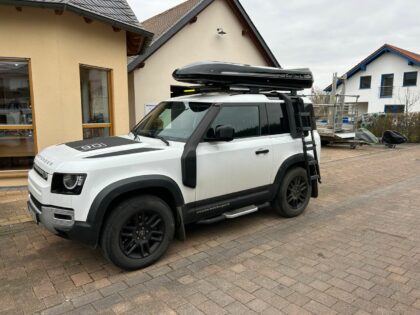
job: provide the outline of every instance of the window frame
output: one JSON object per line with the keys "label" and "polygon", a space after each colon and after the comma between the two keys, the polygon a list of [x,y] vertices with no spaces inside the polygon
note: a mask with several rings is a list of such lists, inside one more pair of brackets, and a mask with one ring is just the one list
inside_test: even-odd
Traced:
{"label": "window frame", "polygon": [[97,70],[106,71],[108,84],[107,90],[108,94],[108,105],[109,123],[83,123],[83,106],[82,93],[80,88],[80,93],[82,121],[82,136],[84,140],[83,133],[84,129],[102,129],[109,128],[109,136],[114,136],[114,108],[113,85],[113,69],[83,64],[79,64],[79,80],[81,84],[81,70],[82,68],[90,70]]}
{"label": "window frame", "polygon": [[[379,93],[380,98],[392,98],[394,95],[394,90],[393,92],[395,80],[395,74],[393,73],[387,73],[385,74],[381,74],[381,78],[380,95]],[[384,85],[385,76],[392,76],[392,82],[393,80],[392,86],[384,86],[383,83]],[[383,95],[382,91],[386,91],[385,90],[384,88],[388,88],[386,87],[391,88],[391,95]]]}
{"label": "window frame", "polygon": [[[372,80],[372,76],[371,75],[367,75],[365,76],[360,76],[359,89],[363,90],[366,89],[371,89]],[[366,79],[364,78],[370,78],[369,85],[369,87],[362,87],[362,79]]]}
{"label": "window frame", "polygon": [[[0,62],[4,61],[9,62],[27,62],[28,66],[28,76],[29,92],[29,96],[31,104],[32,116],[32,125],[12,125],[0,124],[0,130],[32,130],[33,136],[32,135],[33,141],[34,155],[34,159],[38,152],[38,147],[36,127],[35,103],[34,101],[33,86],[32,63],[30,58],[20,57],[6,57],[0,56]],[[0,170],[0,178],[7,178],[11,176],[25,177],[27,173],[30,169],[15,170],[11,169],[12,170]]]}
{"label": "window frame", "polygon": [[[406,87],[417,86],[418,76],[418,71],[406,71],[408,72],[404,72],[403,77],[403,87]],[[416,79],[414,80],[416,80],[415,84],[409,85],[405,84],[406,78],[406,74],[412,74],[415,73],[416,75]]]}

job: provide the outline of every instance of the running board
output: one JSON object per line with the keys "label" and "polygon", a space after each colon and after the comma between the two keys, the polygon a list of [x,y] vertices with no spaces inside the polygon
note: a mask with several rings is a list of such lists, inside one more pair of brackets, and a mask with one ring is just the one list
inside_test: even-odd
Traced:
{"label": "running board", "polygon": [[196,222],[199,224],[211,224],[228,219],[232,219],[252,213],[256,212],[258,210],[267,206],[267,204],[264,204],[260,206],[253,205],[244,207],[227,212],[224,213],[219,216],[203,220]]}
{"label": "running board", "polygon": [[224,213],[223,216],[227,219],[232,219],[245,215],[258,211],[258,207],[254,205],[250,205],[252,206],[249,206],[241,208],[228,212]]}

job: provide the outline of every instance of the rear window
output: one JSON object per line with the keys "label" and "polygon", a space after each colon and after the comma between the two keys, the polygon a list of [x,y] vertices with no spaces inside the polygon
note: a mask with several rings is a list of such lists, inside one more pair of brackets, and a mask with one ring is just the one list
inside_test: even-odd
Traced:
{"label": "rear window", "polygon": [[274,103],[269,103],[267,104],[266,104],[268,120],[269,124],[269,134],[271,135],[287,133],[290,133],[289,123],[288,120],[287,115],[285,111],[285,106],[281,106],[286,104]]}

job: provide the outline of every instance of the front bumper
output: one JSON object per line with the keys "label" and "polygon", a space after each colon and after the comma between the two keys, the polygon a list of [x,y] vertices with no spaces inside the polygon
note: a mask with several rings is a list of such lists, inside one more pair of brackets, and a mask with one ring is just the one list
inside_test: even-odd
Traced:
{"label": "front bumper", "polygon": [[98,229],[86,222],[74,221],[74,212],[72,209],[68,209],[51,206],[43,205],[40,203],[30,194],[27,204],[29,212],[37,224],[42,224],[47,229],[53,233],[65,238],[78,241],[93,247],[96,247],[98,243],[99,233]]}
{"label": "front bumper", "polygon": [[39,203],[33,196],[29,195],[27,205],[30,213],[36,223],[41,223],[47,229],[55,234],[70,231],[73,227],[75,223],[74,218],[74,210],[61,208],[50,206],[45,206]]}

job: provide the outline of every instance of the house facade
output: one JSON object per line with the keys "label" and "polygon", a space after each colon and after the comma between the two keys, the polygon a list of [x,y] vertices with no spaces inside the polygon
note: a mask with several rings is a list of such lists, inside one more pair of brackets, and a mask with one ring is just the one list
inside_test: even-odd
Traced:
{"label": "house facade", "polygon": [[[385,44],[380,48],[346,73],[347,79],[345,85],[345,95],[359,95],[359,113],[374,113],[379,112],[398,113],[407,111],[406,105],[409,104],[409,111],[420,111],[420,101],[410,104],[416,96],[420,99],[420,84],[419,80],[420,64],[420,55],[388,44]],[[342,92],[342,85],[339,79],[337,87],[337,93]],[[328,92],[331,91],[331,85],[324,90]]]}
{"label": "house facade", "polygon": [[188,0],[175,7],[168,10],[143,22],[142,25],[155,34],[152,42],[144,54],[129,59],[130,123],[131,127],[142,118],[144,114],[159,102],[170,97],[172,92],[181,84],[172,78],[172,74],[175,69],[194,62],[203,61],[222,61],[265,66],[280,66],[260,34],[241,5],[238,0]]}
{"label": "house facade", "polygon": [[141,26],[125,0],[108,1],[106,6],[94,0],[60,1],[36,0],[34,1],[2,1],[0,5],[0,186],[10,186],[26,184],[27,170],[31,167],[34,156],[46,146],[90,137],[127,133],[129,124],[127,65],[127,55],[136,55],[143,52],[153,35]]}

